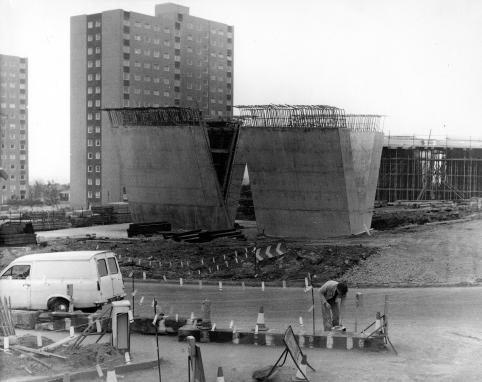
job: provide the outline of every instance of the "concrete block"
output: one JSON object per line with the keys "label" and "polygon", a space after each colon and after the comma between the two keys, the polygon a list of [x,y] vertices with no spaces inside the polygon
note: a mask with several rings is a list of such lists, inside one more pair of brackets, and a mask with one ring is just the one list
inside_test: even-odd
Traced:
{"label": "concrete block", "polygon": [[352,338],[353,344],[353,349],[364,349],[365,341],[366,338],[363,336],[354,335]]}
{"label": "concrete block", "polygon": [[[361,350],[371,350],[378,351],[386,348],[383,341],[383,337],[372,337],[367,339],[365,336],[355,334],[351,332],[324,332],[319,335],[300,334],[295,335],[301,348],[316,348],[348,350],[356,349]],[[209,331],[209,342],[220,343],[226,343],[250,345],[261,346],[284,346],[283,339],[284,334],[270,330],[266,332],[260,332],[256,334],[252,331],[244,332],[233,332],[232,329],[217,329],[213,331]],[[190,335],[195,337],[198,342],[201,336],[201,330],[190,325],[186,325],[179,329],[178,337],[180,341],[185,341],[186,337]]]}
{"label": "concrete block", "polygon": [[[155,334],[156,332],[155,326],[153,324],[153,317],[136,317],[130,326],[131,331],[138,333],[147,334]],[[178,316],[178,318],[176,321],[175,316],[164,316],[164,324],[166,328],[166,333],[159,332],[159,334],[177,334],[179,329],[184,326],[187,322],[187,318]]]}
{"label": "concrete block", "polygon": [[217,329],[213,331],[210,331],[210,340],[211,342],[222,343],[227,343],[232,342],[233,338],[233,333],[232,329]]}
{"label": "concrete block", "polygon": [[41,312],[37,311],[12,310],[12,319],[14,324],[16,328],[31,330],[35,329],[35,325]]}
{"label": "concrete block", "polygon": [[186,325],[188,321],[187,317],[179,316],[178,315],[177,321],[175,316],[165,316],[165,321],[166,331],[169,333],[177,333],[179,329],[180,328],[185,325]]}
{"label": "concrete block", "polygon": [[201,336],[201,330],[197,328],[192,325],[187,325],[180,327],[178,330],[178,339],[180,342],[185,341],[188,336],[192,336],[197,340],[195,341],[200,342]]}
{"label": "concrete block", "polygon": [[333,338],[333,348],[336,349],[345,349],[346,351],[347,347],[346,345],[347,343],[347,336],[345,335],[334,335]]}
{"label": "concrete block", "polygon": [[239,344],[254,344],[255,340],[255,335],[254,333],[246,332],[240,332],[239,335]]}

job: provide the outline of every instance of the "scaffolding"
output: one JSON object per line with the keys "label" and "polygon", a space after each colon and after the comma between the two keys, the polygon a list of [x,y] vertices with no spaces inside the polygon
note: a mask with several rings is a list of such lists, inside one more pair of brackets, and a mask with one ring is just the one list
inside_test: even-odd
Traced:
{"label": "scaffolding", "polygon": [[453,200],[468,199],[474,197],[482,197],[482,140],[441,138],[406,136],[388,137],[385,141],[381,160],[376,199],[380,201],[392,202],[398,200]]}

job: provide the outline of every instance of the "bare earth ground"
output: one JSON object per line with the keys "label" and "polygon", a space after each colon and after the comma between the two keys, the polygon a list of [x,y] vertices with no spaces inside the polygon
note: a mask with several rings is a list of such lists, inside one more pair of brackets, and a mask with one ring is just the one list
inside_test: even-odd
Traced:
{"label": "bare earth ground", "polygon": [[347,272],[343,277],[350,284],[380,286],[394,286],[401,285],[416,286],[439,285],[476,285],[482,281],[482,219],[463,222],[448,222],[444,224],[417,226],[395,231],[375,233],[371,238],[363,237],[352,241],[364,245],[372,245],[381,247],[380,253],[367,259]]}
{"label": "bare earth ground", "polygon": [[[322,279],[323,275],[340,278],[339,271],[345,274],[341,277],[351,285],[363,287],[400,286],[477,285],[482,281],[482,219],[477,220],[455,221],[419,226],[413,226],[387,231],[374,231],[372,236],[362,236],[303,242],[299,241],[286,241],[287,247],[297,254],[292,257],[275,262],[267,260],[265,275],[272,275],[279,272],[278,267],[292,271],[292,278],[300,278],[308,271]],[[155,239],[123,244],[104,243],[90,240],[82,241],[59,239],[52,241],[54,237],[79,236],[89,234],[121,240],[126,239],[126,224],[91,227],[39,233],[41,240],[49,240],[49,245],[43,248],[31,248],[3,249],[0,258],[0,266],[5,266],[16,257],[32,251],[97,249],[112,249],[123,254],[122,264],[126,266],[127,256],[145,261],[152,255],[152,259],[164,261],[163,257],[173,258],[190,254],[199,261],[199,246],[194,244],[175,243],[169,240]],[[224,262],[222,256],[227,253],[232,255],[235,249],[239,250],[246,246],[255,244],[261,246],[277,242],[272,239],[256,238],[255,222],[243,222],[248,240],[244,242],[224,240],[218,240],[205,244],[204,248],[206,259],[211,255],[220,258],[221,271],[218,275],[212,268],[212,274],[206,274],[206,269],[202,269],[201,278],[226,279],[231,277],[226,266],[222,267]],[[169,269],[168,278],[175,279],[179,277],[198,279],[197,270],[191,269],[191,274],[186,275],[187,267],[183,269]],[[236,264],[231,260],[230,268],[238,268],[243,272],[234,278],[254,278],[254,266],[244,266]],[[168,272],[161,270],[150,270],[145,262],[143,267],[138,267],[137,271],[146,271],[148,277],[159,278]],[[298,269],[291,268],[303,262],[307,265]],[[343,261],[336,261],[338,256],[343,257]],[[329,246],[336,249],[333,253]]]}
{"label": "bare earth ground", "polygon": [[[432,287],[420,290],[407,289],[393,308],[394,317],[392,321],[391,338],[399,353],[398,357],[391,352],[374,353],[319,350],[315,349],[307,351],[309,359],[318,372],[309,374],[311,381],[480,381],[482,373],[482,330],[480,326],[481,308],[479,295],[480,287],[472,288],[437,288],[435,304]],[[343,276],[351,285],[396,287],[401,286],[429,286],[480,285],[482,280],[482,220],[442,223],[374,233],[371,237],[365,236],[307,242],[305,248],[327,245],[379,247],[379,253],[362,260]],[[223,366],[226,380],[234,382],[249,381],[253,370],[274,362],[282,349],[278,348],[208,344],[202,345],[203,357],[207,380],[215,380],[217,366]],[[164,359],[163,366],[163,380],[178,381],[187,379],[185,345],[170,337],[162,337],[161,342],[161,355]],[[133,336],[133,358],[139,360],[150,360],[155,358],[155,336]],[[156,381],[156,369],[125,376],[123,381]],[[124,227],[99,227],[106,237],[109,230],[117,237],[121,237]],[[277,380],[289,381],[294,372],[292,363],[288,362],[288,367]],[[459,308],[448,310],[445,305],[446,300],[459,304]],[[9,252],[10,257],[25,254],[24,250]],[[88,232],[95,233],[95,227],[89,227]],[[66,333],[57,333],[61,338]],[[72,236],[76,231],[69,230]],[[50,337],[50,333],[43,334]]]}

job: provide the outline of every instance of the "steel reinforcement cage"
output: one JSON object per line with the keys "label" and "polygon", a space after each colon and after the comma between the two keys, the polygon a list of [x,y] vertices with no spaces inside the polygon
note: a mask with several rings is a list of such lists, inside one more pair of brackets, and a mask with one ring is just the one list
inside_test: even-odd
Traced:
{"label": "steel reinforcement cage", "polygon": [[200,125],[201,121],[201,116],[199,110],[195,109],[178,107],[145,107],[141,108],[106,108],[102,109],[107,112],[113,127],[128,126],[162,126],[185,125]]}
{"label": "steel reinforcement cage", "polygon": [[268,105],[240,105],[236,106],[240,111],[240,118],[244,126],[261,127],[304,128],[346,128],[359,131],[381,131],[381,116],[364,114],[363,115],[351,114],[346,115],[343,109],[331,106],[323,105],[281,105],[272,104]]}

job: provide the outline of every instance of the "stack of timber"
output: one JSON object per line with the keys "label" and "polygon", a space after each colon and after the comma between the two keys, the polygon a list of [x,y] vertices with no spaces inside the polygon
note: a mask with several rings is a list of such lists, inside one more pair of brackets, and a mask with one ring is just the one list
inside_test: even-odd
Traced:
{"label": "stack of timber", "polygon": [[36,244],[36,236],[31,222],[22,222],[8,221],[0,225],[0,245],[13,246],[20,246],[27,245]]}
{"label": "stack of timber", "polygon": [[172,239],[177,242],[181,241],[189,243],[199,243],[208,242],[218,238],[227,237],[237,238],[240,239],[244,239],[243,235],[240,230],[234,229],[227,229],[225,230],[208,231],[200,230],[196,230],[178,233],[170,232],[163,233],[163,237],[166,239]]}
{"label": "stack of timber", "polygon": [[171,224],[162,220],[161,222],[139,223],[134,223],[130,224],[127,231],[128,237],[132,237],[141,235],[146,236],[150,236],[155,234],[159,234],[167,231],[171,231]]}
{"label": "stack of timber", "polygon": [[112,209],[112,224],[128,223],[132,221],[131,215],[129,207],[129,204],[125,202],[118,202],[116,203],[109,203],[108,206],[113,208]]}
{"label": "stack of timber", "polygon": [[64,210],[58,211],[33,211],[23,212],[21,215],[21,220],[26,220],[31,222],[35,231],[46,231],[51,230],[62,229],[70,227],[70,223]]}
{"label": "stack of timber", "polygon": [[92,224],[92,211],[88,210],[74,210],[70,218],[70,220],[72,227],[84,227],[91,226]]}
{"label": "stack of timber", "polygon": [[5,337],[7,336],[11,336],[15,335],[15,331],[14,324],[11,311],[11,306],[8,302],[7,298],[5,296],[4,299],[0,299],[0,334]]}
{"label": "stack of timber", "polygon": [[118,203],[110,203],[106,205],[96,206],[91,207],[92,213],[93,213],[92,220],[92,224],[112,224],[127,223],[132,221],[128,203],[120,202]]}

